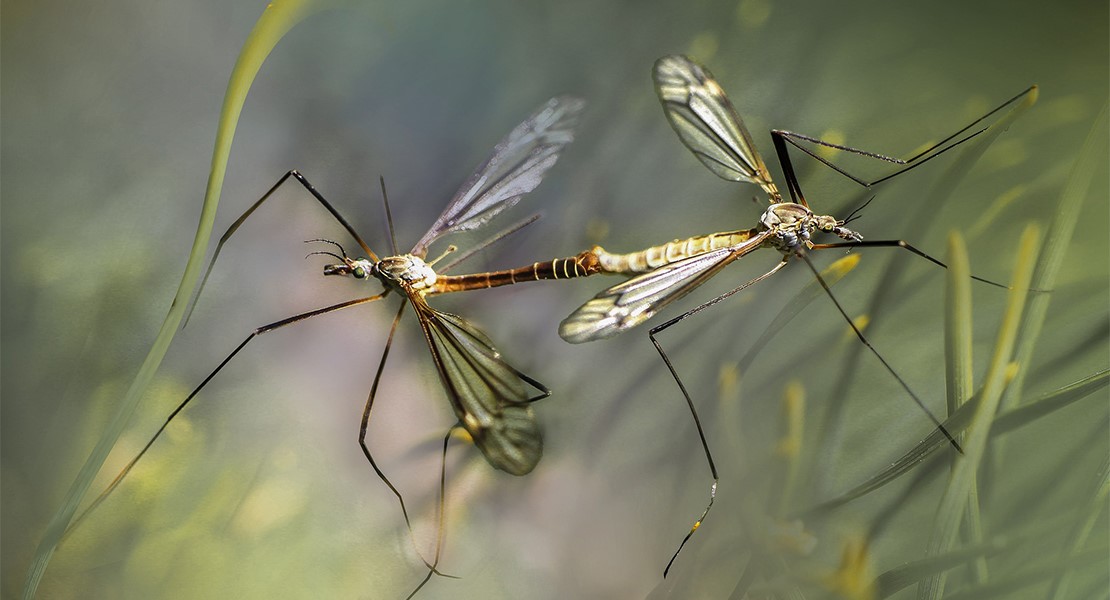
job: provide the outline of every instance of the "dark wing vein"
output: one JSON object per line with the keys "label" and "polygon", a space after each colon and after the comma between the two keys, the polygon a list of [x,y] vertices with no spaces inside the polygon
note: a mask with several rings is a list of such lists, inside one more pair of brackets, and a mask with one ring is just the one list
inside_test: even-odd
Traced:
{"label": "dark wing vein", "polygon": [[[461,426],[470,434],[475,444],[493,467],[515,475],[528,474],[542,457],[542,436],[529,403],[550,394],[548,390],[503,361],[488,336],[461,317],[432,309],[422,297],[409,297],[417,314],[445,390]],[[528,384],[535,388],[539,394],[529,394]]]}
{"label": "dark wing vein", "polygon": [[770,196],[777,196],[778,192],[748,132],[727,96],[708,70],[686,57],[677,55],[660,58],[656,63],[653,73],[657,92],[668,119],[683,143],[714,173],[727,180],[759,184]]}

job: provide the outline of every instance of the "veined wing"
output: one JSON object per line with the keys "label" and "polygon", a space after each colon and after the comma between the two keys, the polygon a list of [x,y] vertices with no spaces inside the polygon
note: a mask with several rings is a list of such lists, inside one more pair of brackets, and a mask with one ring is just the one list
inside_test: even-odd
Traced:
{"label": "veined wing", "polygon": [[419,256],[425,255],[427,246],[438,237],[448,233],[473,229],[482,225],[502,211],[512,206],[525,194],[537,187],[547,170],[554,165],[562,148],[573,140],[573,129],[585,104],[583,100],[567,96],[553,98],[515,128],[497,144],[491,157],[478,168],[454,196],[444,211],[429,230],[414,246],[412,253]]}
{"label": "veined wing", "polygon": [[763,161],[753,143],[750,135],[725,93],[707,69],[685,56],[675,55],[661,58],[655,64],[653,72],[656,90],[668,119],[683,143],[713,172],[726,180],[753,183],[761,186],[776,203],[780,196]]}
{"label": "veined wing", "polygon": [[[542,455],[542,436],[529,403],[546,396],[550,391],[504,362],[486,335],[461,317],[433,309],[419,296],[410,296],[442,382],[457,418],[473,439],[475,444],[492,466],[515,475],[525,475],[535,467]],[[530,395],[527,385],[532,386],[539,393]]]}
{"label": "veined wing", "polygon": [[668,304],[684,296],[709,279],[730,263],[759,247],[769,235],[769,231],[764,231],[740,244],[699,254],[671,263],[608,288],[580,307],[560,323],[559,334],[565,340],[572,343],[581,343],[611,337],[642,323]]}

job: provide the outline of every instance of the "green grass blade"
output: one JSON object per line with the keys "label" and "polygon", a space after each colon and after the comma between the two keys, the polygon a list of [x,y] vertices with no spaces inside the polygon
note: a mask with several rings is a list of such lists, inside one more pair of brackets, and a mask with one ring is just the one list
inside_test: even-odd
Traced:
{"label": "green grass blade", "polygon": [[188,302],[197,283],[209,242],[234,134],[247,93],[262,64],[281,38],[295,25],[313,12],[325,7],[327,3],[310,0],[275,0],[266,9],[247,38],[233,71],[225,94],[200,221],[186,267],[170,308],[151,348],[113,417],[64,497],[62,504],[49,523],[35,552],[23,591],[23,599],[33,598],[60,539],[69,525],[81,501],[141,400],[180,325]]}
{"label": "green grass blade", "polygon": [[[1106,135],[1109,104],[1106,104],[1096,119],[1072,169],[1047,232],[1043,250],[1032,279],[1032,288],[1039,290],[1052,290],[1068,250],[1074,230],[1095,175],[1105,164],[1108,140]],[[1031,295],[1021,330],[1021,340],[1015,356],[1018,363],[1024,365],[1030,364],[1036,343],[1045,319],[1052,294],[1042,292]],[[1010,408],[1015,404],[1014,399],[1020,397],[1024,381],[1024,369],[1016,378],[1003,401],[1002,408]]]}
{"label": "green grass blade", "polygon": [[[1078,557],[1089,539],[1110,495],[1110,457],[1106,457],[1103,462],[1098,474],[1099,484],[1088,505],[1082,513],[1084,517],[1076,524],[1071,536],[1072,542],[1069,552],[1072,557]],[[1062,600],[1068,597],[1068,592],[1071,585],[1071,574],[1074,570],[1069,570],[1056,578],[1048,595],[1051,600]]]}
{"label": "green grass blade", "polygon": [[[954,231],[949,234],[945,329],[946,397],[949,414],[953,414],[970,399],[973,393],[972,313],[970,267],[965,243],[959,232]],[[973,480],[968,499],[968,508],[965,537],[969,545],[981,544],[983,539],[978,487],[977,482]],[[975,574],[977,582],[984,582],[988,576],[986,557],[978,556],[975,560]]]}
{"label": "green grass blade", "polygon": [[[915,561],[884,573],[877,579],[878,597],[885,598],[912,584],[927,574],[965,564],[968,560],[996,553],[1011,547],[1013,541],[1001,536],[989,543],[962,548],[944,555]],[[1055,575],[1072,571],[1076,565],[1090,564],[1098,560],[1099,553],[1105,556],[1107,548],[1094,548],[1077,553],[1070,562],[1066,559],[1056,559],[1029,569],[1024,569],[1017,574],[990,584],[979,585],[945,596],[946,600],[954,598],[982,599],[995,597],[1011,598],[1014,591],[1027,591],[1030,584],[1037,583]]]}
{"label": "green grass blade", "polygon": [[946,393],[949,414],[955,414],[960,407],[970,399],[973,393],[972,326],[972,311],[970,277],[970,269],[966,246],[958,232],[953,231],[949,236],[946,299],[945,336]]}
{"label": "green grass blade", "polygon": [[1013,545],[1013,540],[1005,536],[997,536],[988,541],[962,547],[944,554],[925,558],[907,563],[882,574],[876,579],[875,585],[879,598],[885,598],[925,578],[952,568],[966,564],[972,560],[981,559],[1009,548]]}
{"label": "green grass blade", "polygon": [[[1107,387],[1110,382],[1110,370],[1103,370],[1059,389],[1048,393],[1018,408],[999,415],[992,426],[990,434],[992,438],[1032,423],[1037,420]],[[939,430],[935,430],[900,458],[861,484],[845,493],[808,510],[806,515],[832,509],[872,492],[902,476],[939,449],[948,446],[948,441]],[[946,429],[953,435],[958,435],[966,429],[978,404],[979,395],[975,395],[943,423]]]}
{"label": "green grass blade", "polygon": [[1084,566],[1104,564],[1110,547],[1102,545],[1071,556],[1058,557],[1016,572],[1004,579],[999,579],[988,584],[969,587],[958,592],[945,596],[946,600],[977,600],[1008,599],[1024,596],[1032,585],[1040,583],[1049,578]]}
{"label": "green grass blade", "polygon": [[[1106,134],[1108,105],[1104,105],[1080,151],[1062,192],[1060,201],[1047,231],[1044,249],[1034,272],[1031,287],[1037,290],[1052,290],[1066,254],[1085,199],[1097,171],[1105,165],[1107,138]],[[1039,292],[1032,295],[1021,328],[1021,340],[1014,359],[1021,365],[1030,365],[1053,293],[1049,292]],[[1016,399],[1020,398],[1025,378],[1025,368],[1017,376],[1002,400],[1001,410],[1011,409],[1017,404]],[[999,471],[1006,452],[1004,444],[1000,444],[992,455],[992,472]]]}
{"label": "green grass blade", "polygon": [[[965,438],[964,454],[957,458],[939,507],[931,536],[926,549],[926,557],[946,553],[955,544],[972,486],[984,456],[992,421],[1000,403],[1014,349],[1036,257],[1039,229],[1031,223],[1024,231],[1020,241],[1011,289],[979,402]],[[918,598],[922,600],[937,600],[943,596],[945,573],[928,578],[919,585]]]}
{"label": "green grass blade", "polygon": [[[938,177],[937,182],[927,194],[927,200],[916,203],[916,210],[905,217],[905,223],[914,225],[916,236],[925,237],[935,222],[934,216],[949,200],[958,186],[989,147],[1015,120],[1036,102],[1038,93],[1035,88],[1031,93],[983,132],[965,144],[952,164]],[[895,254],[888,262],[878,280],[868,306],[864,313],[870,317],[872,327],[877,325],[883,307],[890,301],[899,278],[905,269],[901,268],[903,257]],[[831,397],[838,398],[847,397],[850,384],[863,354],[862,348],[858,347],[846,357],[841,376],[833,388]],[[817,428],[818,435],[817,446],[824,447],[826,438],[836,441],[842,428],[839,405],[833,405],[825,412],[823,424]],[[823,472],[819,467],[815,472]]]}
{"label": "green grass blade", "polygon": [[992,436],[1012,431],[1039,419],[1097,391],[1106,387],[1110,381],[1110,370],[1103,370],[1079,381],[1052,392],[1034,401],[1003,413],[998,416],[992,429]]}
{"label": "green grass blade", "polygon": [[1011,530],[975,544],[962,547],[940,555],[913,560],[888,570],[877,577],[874,586],[880,598],[890,596],[903,589],[939,572],[966,564],[970,561],[989,557],[1005,552],[1015,551],[1027,544],[1042,544],[1044,539],[1069,521],[1069,515],[1061,514],[1053,517],[1026,523],[1018,530]]}

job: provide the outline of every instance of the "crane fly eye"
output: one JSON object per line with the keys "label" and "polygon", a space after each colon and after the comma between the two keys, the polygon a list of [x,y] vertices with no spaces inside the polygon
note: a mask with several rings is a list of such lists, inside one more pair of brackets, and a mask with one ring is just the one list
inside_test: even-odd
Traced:
{"label": "crane fly eye", "polygon": [[366,279],[367,275],[366,269],[360,266],[355,266],[351,271],[353,276],[358,279]]}

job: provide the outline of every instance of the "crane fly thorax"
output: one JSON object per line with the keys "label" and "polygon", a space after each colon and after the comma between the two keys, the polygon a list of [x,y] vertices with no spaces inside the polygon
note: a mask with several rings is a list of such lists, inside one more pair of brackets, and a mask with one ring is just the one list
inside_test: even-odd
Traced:
{"label": "crane fly thorax", "polygon": [[767,243],[783,252],[797,251],[803,247],[809,248],[812,244],[811,239],[814,232],[822,232],[831,233],[849,241],[858,241],[863,238],[857,233],[843,226],[844,223],[829,215],[817,215],[804,205],[793,203],[777,203],[767,208],[760,220],[761,226],[773,233]]}
{"label": "crane fly thorax", "polygon": [[815,216],[811,210],[801,204],[789,203],[779,203],[769,206],[760,218],[760,223],[768,229],[797,229],[807,227]]}
{"label": "crane fly thorax", "polygon": [[817,228],[816,215],[805,206],[793,203],[779,203],[769,206],[760,219],[761,226],[772,233],[767,243],[783,252],[790,252],[796,250],[801,246],[809,244],[812,232]]}
{"label": "crane fly thorax", "polygon": [[437,280],[437,275],[432,267],[421,258],[411,254],[385,257],[375,265],[373,273],[386,285],[417,291],[429,289],[434,286]]}

